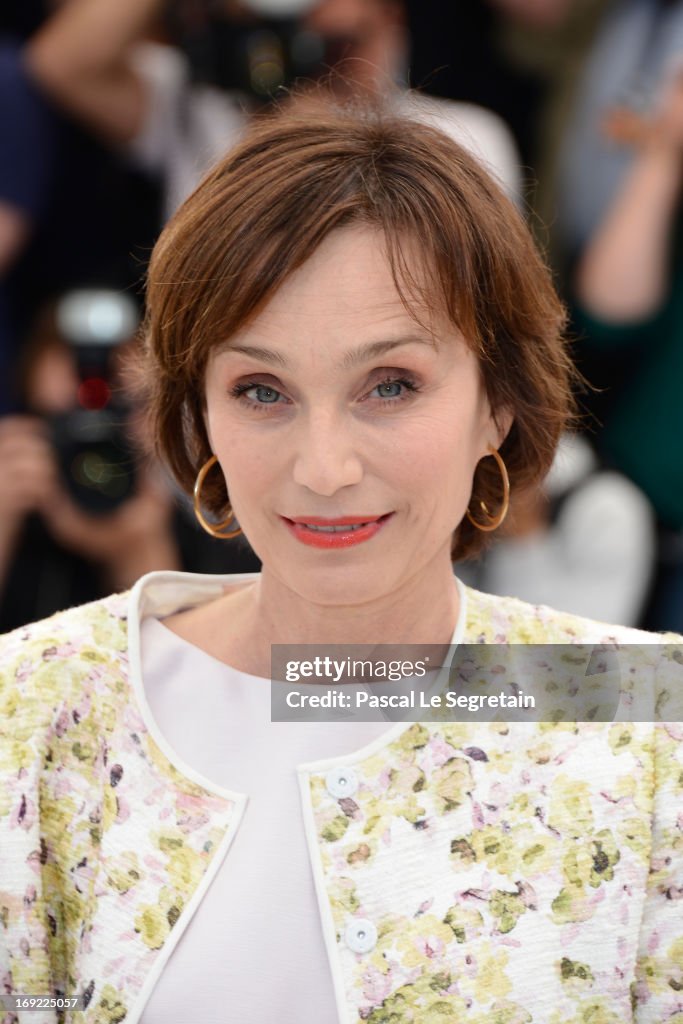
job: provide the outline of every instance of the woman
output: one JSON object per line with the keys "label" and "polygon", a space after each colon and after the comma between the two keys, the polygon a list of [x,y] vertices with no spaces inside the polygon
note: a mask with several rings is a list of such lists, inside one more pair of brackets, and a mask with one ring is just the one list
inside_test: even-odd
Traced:
{"label": "woman", "polygon": [[[5,640],[2,838],[5,990],[84,995],[86,1021],[410,1021],[661,1021],[681,1010],[683,838],[681,828],[683,754],[676,726],[464,722],[271,724],[269,679],[271,644],[627,643],[681,642],[476,592],[454,579],[451,559],[475,553],[506,516],[509,493],[543,478],[571,409],[571,364],[560,339],[563,313],[519,215],[474,159],[437,130],[387,113],[307,108],[262,121],[186,202],[158,242],[149,273],[146,375],[158,444],[180,483],[192,490],[200,523],[226,540],[243,530],[264,565],[260,576],[147,575],[128,593],[63,613]],[[680,682],[681,663],[669,661],[667,682]]]}

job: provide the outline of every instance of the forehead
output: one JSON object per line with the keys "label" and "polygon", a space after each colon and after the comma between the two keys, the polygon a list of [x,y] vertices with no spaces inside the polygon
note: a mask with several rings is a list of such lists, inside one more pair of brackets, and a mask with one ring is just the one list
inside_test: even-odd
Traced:
{"label": "forehead", "polygon": [[435,343],[446,333],[459,333],[436,301],[427,301],[428,276],[425,270],[426,259],[415,243],[407,242],[402,248],[401,256],[409,281],[395,283],[385,237],[380,229],[364,225],[353,225],[332,231],[305,263],[289,275],[258,314],[219,347],[222,351],[247,336],[267,337],[271,341],[292,337],[302,339],[324,333],[328,341],[338,337],[340,344],[353,342],[358,336],[370,337],[379,332],[419,334]]}

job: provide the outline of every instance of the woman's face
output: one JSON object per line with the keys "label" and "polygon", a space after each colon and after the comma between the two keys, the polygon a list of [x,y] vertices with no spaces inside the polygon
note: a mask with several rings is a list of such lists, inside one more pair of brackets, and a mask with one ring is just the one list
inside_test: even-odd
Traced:
{"label": "woman's face", "polygon": [[258,317],[211,355],[206,375],[206,421],[210,440],[225,476],[232,507],[264,570],[301,596],[325,604],[357,604],[390,596],[422,574],[450,568],[451,536],[469,504],[475,467],[490,443],[499,446],[511,420],[502,421],[503,435],[495,428],[481,382],[478,361],[458,331],[444,317],[419,310],[431,331],[419,326],[406,310],[394,285],[381,232],[354,225],[332,232],[307,262],[284,283]]}

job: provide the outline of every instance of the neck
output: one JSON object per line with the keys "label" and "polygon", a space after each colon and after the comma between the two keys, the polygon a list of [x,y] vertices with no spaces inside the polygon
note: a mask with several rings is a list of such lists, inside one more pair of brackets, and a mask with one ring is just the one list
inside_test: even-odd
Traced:
{"label": "neck", "polygon": [[245,672],[266,677],[270,675],[271,644],[429,644],[446,645],[450,642],[460,610],[460,597],[448,554],[439,562],[438,569],[431,565],[406,581],[390,595],[358,605],[318,604],[302,596],[265,569],[256,583],[213,603],[210,621],[204,620],[205,631],[197,642],[223,661]]}

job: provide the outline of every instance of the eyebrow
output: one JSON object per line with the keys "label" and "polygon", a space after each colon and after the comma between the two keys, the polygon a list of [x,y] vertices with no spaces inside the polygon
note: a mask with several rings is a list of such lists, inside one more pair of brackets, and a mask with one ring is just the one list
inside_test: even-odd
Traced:
{"label": "eyebrow", "polygon": [[[435,343],[433,339],[418,335],[400,337],[373,342],[348,351],[343,355],[340,364],[343,369],[351,369],[372,359],[383,355],[399,347],[411,344],[422,344],[435,349]],[[221,351],[239,353],[285,369],[289,366],[288,361],[279,352],[258,346],[237,344],[233,345],[227,344]]]}

